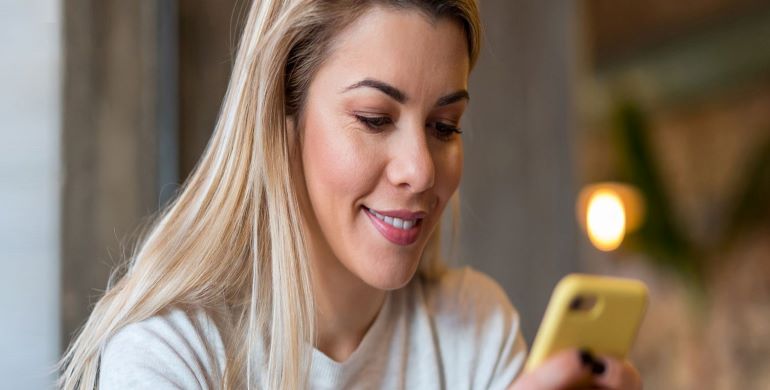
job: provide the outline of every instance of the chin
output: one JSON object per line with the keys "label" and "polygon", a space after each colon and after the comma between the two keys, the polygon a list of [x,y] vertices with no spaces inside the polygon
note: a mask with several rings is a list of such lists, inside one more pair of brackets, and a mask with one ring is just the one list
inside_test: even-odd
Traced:
{"label": "chin", "polygon": [[394,290],[399,289],[407,285],[415,275],[419,265],[419,258],[408,262],[408,265],[404,265],[404,259],[395,259],[391,262],[384,259],[378,260],[376,264],[366,268],[357,276],[367,284],[375,288],[382,290]]}

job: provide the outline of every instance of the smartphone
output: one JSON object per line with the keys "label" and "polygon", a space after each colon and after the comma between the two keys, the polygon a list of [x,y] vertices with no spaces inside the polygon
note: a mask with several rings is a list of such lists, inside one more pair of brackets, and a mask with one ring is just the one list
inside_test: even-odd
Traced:
{"label": "smartphone", "polygon": [[525,367],[525,371],[531,371],[555,353],[568,348],[582,348],[598,355],[605,355],[620,359],[624,359],[630,350],[647,307],[648,296],[647,287],[640,281],[629,279],[580,274],[570,274],[562,279],[555,288],[538,331]]}

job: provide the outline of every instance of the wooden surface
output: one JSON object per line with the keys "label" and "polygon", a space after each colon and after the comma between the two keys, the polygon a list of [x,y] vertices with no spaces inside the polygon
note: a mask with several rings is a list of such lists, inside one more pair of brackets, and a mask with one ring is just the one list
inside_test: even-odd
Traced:
{"label": "wooden surface", "polygon": [[67,346],[74,331],[82,325],[96,299],[105,288],[109,271],[130,248],[121,248],[143,218],[157,208],[158,134],[157,4],[153,1],[91,0],[64,1],[64,67],[62,148],[63,174],[61,232],[62,345]]}
{"label": "wooden surface", "polygon": [[244,20],[243,9],[249,2],[241,0],[237,6],[235,0],[185,0],[179,2],[179,143],[180,150],[179,169],[179,177],[184,178],[190,173],[204,149],[212,133],[229,78],[238,37],[240,21]]}

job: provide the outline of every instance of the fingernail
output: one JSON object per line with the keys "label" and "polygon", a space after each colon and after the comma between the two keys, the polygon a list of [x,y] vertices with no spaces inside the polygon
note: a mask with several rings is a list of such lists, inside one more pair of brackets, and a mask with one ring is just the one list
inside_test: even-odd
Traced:
{"label": "fingernail", "polygon": [[592,371],[595,360],[593,356],[588,350],[584,349],[580,349],[579,352],[579,357],[580,361],[583,366],[592,367]]}
{"label": "fingernail", "polygon": [[605,364],[599,360],[595,360],[597,361],[594,361],[591,367],[591,370],[594,375],[600,375],[604,373],[606,368]]}

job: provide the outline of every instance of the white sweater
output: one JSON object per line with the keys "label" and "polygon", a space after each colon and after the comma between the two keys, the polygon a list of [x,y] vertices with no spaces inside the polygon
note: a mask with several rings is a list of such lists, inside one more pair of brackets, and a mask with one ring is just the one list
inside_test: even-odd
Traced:
{"label": "white sweater", "polygon": [[[520,333],[518,315],[500,286],[486,275],[467,267],[450,271],[437,283],[426,283],[417,277],[404,288],[389,293],[380,312],[358,347],[346,361],[339,364],[314,348],[309,376],[310,388],[319,389],[506,389],[521,370],[526,356],[526,346]],[[175,309],[123,328],[111,338],[102,354],[99,381],[99,389],[218,389],[224,363],[223,344],[216,326],[202,311],[191,313]]]}

